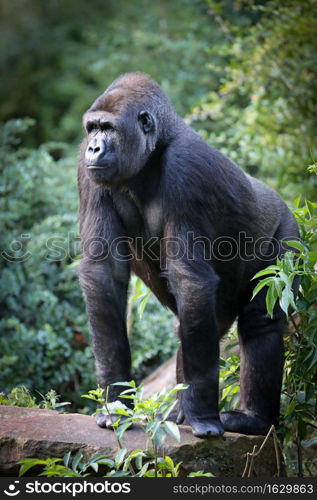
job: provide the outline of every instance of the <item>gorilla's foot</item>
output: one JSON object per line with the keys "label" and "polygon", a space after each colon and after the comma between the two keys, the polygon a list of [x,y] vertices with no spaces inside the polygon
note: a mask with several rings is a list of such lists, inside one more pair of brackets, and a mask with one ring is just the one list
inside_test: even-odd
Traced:
{"label": "gorilla's foot", "polygon": [[254,415],[247,414],[238,410],[233,411],[229,411],[220,413],[220,419],[225,431],[238,433],[250,435],[266,435],[270,428],[272,424],[266,420]]}
{"label": "gorilla's foot", "polygon": [[196,416],[192,417],[185,417],[183,412],[184,411],[180,410],[176,419],[176,423],[179,424],[185,423],[187,425],[191,426],[192,432],[196,437],[203,438],[214,436],[220,436],[224,433],[224,429],[219,419],[215,418],[200,418]]}
{"label": "gorilla's foot", "polygon": [[220,436],[224,433],[224,429],[220,421],[216,419],[204,420],[195,419],[190,423],[192,430],[192,432],[196,437],[203,438],[214,436]]}
{"label": "gorilla's foot", "polygon": [[95,420],[98,426],[102,428],[107,428],[113,430],[113,423],[117,421],[120,417],[120,423],[122,424],[126,420],[126,416],[111,414],[113,415],[106,415],[102,413],[98,413],[95,417]]}

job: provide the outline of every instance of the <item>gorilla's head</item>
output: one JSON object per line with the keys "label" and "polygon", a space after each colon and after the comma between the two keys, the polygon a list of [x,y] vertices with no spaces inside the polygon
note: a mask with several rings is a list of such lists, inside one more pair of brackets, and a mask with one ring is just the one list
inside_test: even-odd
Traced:
{"label": "gorilla's head", "polygon": [[121,183],[134,176],[145,166],[151,154],[160,147],[167,145],[174,135],[177,127],[178,118],[171,104],[158,85],[147,75],[140,73],[127,73],[113,82],[102,95],[98,98],[84,115],[83,122],[86,133],[82,146],[82,160],[89,178],[98,184]]}

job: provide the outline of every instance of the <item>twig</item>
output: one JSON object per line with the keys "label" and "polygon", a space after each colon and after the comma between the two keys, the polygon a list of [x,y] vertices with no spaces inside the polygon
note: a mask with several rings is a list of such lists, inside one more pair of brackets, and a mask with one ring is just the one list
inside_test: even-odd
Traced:
{"label": "twig", "polygon": [[277,477],[281,477],[281,468],[280,457],[279,448],[279,444],[277,436],[275,429],[274,428],[273,436],[275,453],[277,466]]}
{"label": "twig", "polygon": [[248,477],[251,477],[251,474],[253,470],[254,459],[256,455],[256,451],[257,447],[258,446],[254,445],[250,458],[250,463],[249,468]]}
{"label": "twig", "polygon": [[248,451],[247,456],[245,467],[242,475],[242,478],[246,477],[247,473],[249,469],[250,455],[251,455]]}
{"label": "twig", "polygon": [[[251,477],[252,470],[253,466],[254,458],[258,457],[259,455],[262,451],[270,436],[275,430],[275,429],[274,425],[272,425],[269,430],[262,443],[258,451],[255,451],[256,447],[255,445],[252,452],[247,452],[247,460],[244,471],[242,477]],[[251,467],[252,464],[252,469]],[[247,476],[245,475],[248,474]]]}

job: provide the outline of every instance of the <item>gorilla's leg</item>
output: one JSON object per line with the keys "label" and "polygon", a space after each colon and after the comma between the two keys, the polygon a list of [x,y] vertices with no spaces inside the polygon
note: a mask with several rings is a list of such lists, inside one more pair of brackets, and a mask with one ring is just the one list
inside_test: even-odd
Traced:
{"label": "gorilla's leg", "polygon": [[286,318],[279,306],[275,306],[273,320],[268,316],[265,305],[265,289],[257,296],[242,309],[238,322],[241,361],[240,366],[240,402],[236,411],[223,412],[220,417],[226,431],[257,435],[266,434],[272,424],[277,425],[279,416],[280,396],[284,359],[283,334],[286,324]]}
{"label": "gorilla's leg", "polygon": [[[250,434],[266,434],[272,424],[277,425],[279,417],[280,399],[284,359],[283,335],[287,322],[285,314],[277,303],[274,309],[272,318],[268,315],[265,300],[267,290],[265,286],[251,301],[252,292],[258,281],[254,281],[246,296],[246,300],[239,314],[238,325],[241,361],[240,366],[240,402],[236,411],[222,413],[220,417],[226,431]],[[275,234],[268,252],[271,260],[267,261],[267,265],[274,264],[277,257],[281,258],[286,251],[292,249],[282,241],[295,239],[299,237],[298,228],[294,218],[283,204],[284,215],[282,221]],[[297,278],[293,284],[293,290],[296,295],[299,284]]]}

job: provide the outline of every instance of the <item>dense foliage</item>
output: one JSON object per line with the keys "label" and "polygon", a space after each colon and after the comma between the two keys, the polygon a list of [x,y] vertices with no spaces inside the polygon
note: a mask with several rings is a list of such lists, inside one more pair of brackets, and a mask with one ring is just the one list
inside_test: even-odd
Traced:
{"label": "dense foliage", "polygon": [[131,2],[124,0],[92,0],[88,2],[75,0],[55,0],[48,2],[33,0],[26,2],[14,0],[0,5],[0,42],[3,46],[0,59],[5,77],[0,80],[0,98],[3,104],[0,114],[0,120],[18,116],[33,116],[37,122],[35,140],[60,139],[70,141],[77,140],[81,133],[79,124],[82,113],[113,79],[125,72],[138,70],[147,72],[160,82],[173,101],[179,113],[184,114],[207,92],[210,84],[210,74],[206,66],[208,46],[220,36],[212,19],[206,14],[207,6],[203,0],[177,0],[173,2],[166,0],[150,3],[146,0]]}
{"label": "dense foliage", "polygon": [[60,389],[63,394],[71,389],[76,391],[81,387],[82,373],[86,373],[84,381],[94,385],[92,354],[87,341],[87,324],[75,270],[69,267],[74,249],[77,216],[76,211],[75,177],[70,177],[70,171],[75,174],[70,159],[55,161],[50,150],[59,145],[43,146],[37,149],[27,149],[19,145],[19,136],[30,125],[29,121],[14,120],[1,127],[0,152],[1,189],[4,195],[1,199],[1,222],[4,230],[1,237],[2,257],[0,262],[1,276],[0,301],[2,311],[0,345],[1,390],[7,390],[20,383],[45,393],[52,386]]}
{"label": "dense foliage", "polygon": [[313,47],[317,45],[317,5],[315,0],[292,1],[287,0],[263,2],[237,2],[242,7],[246,5],[257,19],[250,17],[248,27],[238,25],[226,3],[208,0],[211,10],[219,21],[225,36],[221,46],[215,46],[210,49],[212,62],[221,55],[222,64],[212,65],[215,74],[219,75],[219,84],[216,90],[208,93],[203,103],[192,112],[191,120],[205,130],[205,135],[217,147],[252,174],[264,178],[275,187],[291,202],[299,193],[309,195],[316,189],[316,178],[309,177],[306,167],[317,155],[315,136],[317,123],[316,119],[317,93],[316,73],[317,55]]}

